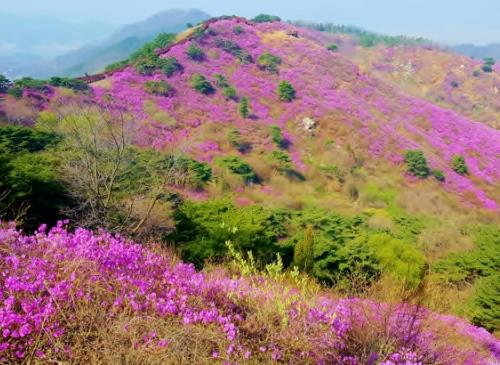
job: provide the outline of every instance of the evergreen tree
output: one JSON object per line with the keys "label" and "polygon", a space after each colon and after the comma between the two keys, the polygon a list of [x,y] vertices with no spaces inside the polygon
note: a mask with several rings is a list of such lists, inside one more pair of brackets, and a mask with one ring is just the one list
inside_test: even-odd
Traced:
{"label": "evergreen tree", "polygon": [[294,252],[294,265],[298,267],[301,271],[307,272],[311,270],[314,258],[313,256],[314,236],[314,230],[312,225],[308,225],[306,229],[304,239],[299,241],[295,247]]}

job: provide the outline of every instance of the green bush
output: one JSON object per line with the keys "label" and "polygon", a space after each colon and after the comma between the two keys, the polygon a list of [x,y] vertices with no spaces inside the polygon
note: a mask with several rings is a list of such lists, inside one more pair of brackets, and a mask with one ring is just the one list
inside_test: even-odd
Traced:
{"label": "green bush", "polygon": [[249,164],[237,156],[229,156],[227,157],[223,157],[216,160],[216,162],[220,167],[228,169],[231,172],[242,177],[245,183],[257,183],[259,179]]}
{"label": "green bush", "polygon": [[444,173],[441,170],[435,169],[433,171],[432,169],[432,174],[436,180],[440,182],[444,182],[445,181],[445,177]]}
{"label": "green bush", "polygon": [[465,175],[468,174],[468,168],[465,161],[464,157],[460,155],[456,155],[452,157],[451,165],[452,169],[456,172],[461,175]]}
{"label": "green bush", "polygon": [[473,297],[467,306],[467,316],[475,325],[483,327],[490,331],[498,331],[500,328],[500,274],[497,272],[496,274],[478,279],[476,283]]}
{"label": "green bush", "polygon": [[338,46],[335,44],[329,44],[327,47],[328,50],[334,52],[336,52],[338,50]]}
{"label": "green bush", "polygon": [[215,80],[215,83],[218,88],[226,88],[230,86],[223,74],[214,74],[213,76]]}
{"label": "green bush", "polygon": [[314,260],[314,230],[312,226],[308,225],[304,234],[304,238],[298,241],[294,248],[294,254],[293,265],[297,267],[300,271],[309,272],[313,266]]}
{"label": "green bush", "polygon": [[489,65],[491,66],[495,65],[495,59],[492,57],[487,57],[483,59],[485,65]]}
{"label": "green bush", "polygon": [[424,178],[430,175],[430,170],[427,164],[427,161],[422,151],[418,150],[412,150],[410,151],[406,151],[405,156],[405,161],[408,167],[408,172],[414,176],[421,178]]}
{"label": "green bush", "polygon": [[270,135],[273,142],[280,148],[286,148],[288,144],[288,142],[283,135],[281,128],[278,126],[274,125],[270,127]]}
{"label": "green bush", "polygon": [[174,94],[174,90],[172,86],[165,81],[146,81],[144,84],[144,88],[146,92],[153,95],[162,96],[171,96]]}
{"label": "green bush", "polygon": [[241,25],[237,25],[233,27],[233,33],[237,35],[244,33],[243,27]]}
{"label": "green bush", "polygon": [[482,67],[483,72],[489,73],[493,72],[493,67],[490,65],[486,64],[485,63]]}
{"label": "green bush", "polygon": [[63,77],[53,77],[49,80],[49,84],[53,86],[58,87],[68,88],[78,92],[83,92],[88,91],[91,89],[90,88],[86,82],[82,80]]}
{"label": "green bush", "polygon": [[21,98],[23,95],[23,89],[17,86],[14,86],[9,88],[8,93],[10,95],[17,98]]}
{"label": "green bush", "polygon": [[295,99],[296,95],[295,89],[293,87],[288,81],[282,80],[279,84],[277,88],[277,92],[280,100],[283,101],[290,102]]}
{"label": "green bush", "polygon": [[285,170],[292,169],[293,165],[289,155],[287,152],[280,150],[276,151],[272,151],[269,156],[270,158],[271,164],[275,166],[279,169],[281,170]]}
{"label": "green bush", "polygon": [[108,65],[105,67],[105,71],[109,72],[117,70],[122,68],[126,66],[130,63],[129,59],[125,59],[127,60],[118,61]]}
{"label": "green bush", "polygon": [[156,65],[157,68],[161,69],[166,76],[169,77],[173,76],[176,72],[181,72],[183,69],[182,65],[180,64],[176,58],[172,57],[168,57],[166,58],[158,58]]}
{"label": "green bush", "polygon": [[251,148],[251,145],[247,142],[243,140],[242,140],[240,132],[236,129],[234,128],[229,131],[228,136],[229,143],[234,147],[238,149],[239,152],[244,153],[248,152]]}
{"label": "green bush", "polygon": [[272,22],[281,21],[281,18],[277,16],[265,14],[260,14],[258,15],[251,20],[256,23],[261,23]]}
{"label": "green bush", "polygon": [[191,78],[190,79],[190,83],[193,88],[197,91],[203,94],[207,95],[213,93],[215,90],[211,83],[202,75],[197,73],[198,74],[193,74]]}
{"label": "green bush", "polygon": [[240,115],[244,118],[248,118],[250,114],[250,112],[249,99],[245,96],[241,98],[238,108]]}
{"label": "green bush", "polygon": [[247,51],[243,49],[236,43],[230,40],[218,38],[215,43],[217,47],[234,56],[242,63],[251,63],[253,60],[251,56]]}
{"label": "green bush", "polygon": [[5,75],[0,74],[0,93],[6,93],[8,90],[11,84],[10,80],[4,76]]}
{"label": "green bush", "polygon": [[186,55],[191,59],[195,61],[200,62],[204,60],[205,59],[205,55],[202,49],[198,47],[195,43],[191,43],[188,47],[186,51]]}
{"label": "green bush", "polygon": [[59,213],[63,205],[69,204],[67,193],[58,173],[58,163],[57,154],[47,152],[59,143],[61,138],[54,134],[42,132],[30,128],[15,126],[0,127],[0,195],[7,194],[5,198],[0,202],[0,212],[6,214],[3,218],[8,220],[17,218],[18,214],[26,209],[26,215],[21,217],[24,229],[31,230],[35,229],[42,223],[52,224],[63,216]]}
{"label": "green bush", "polygon": [[161,33],[153,40],[147,43],[142,47],[131,55],[129,61],[135,68],[138,72],[144,75],[150,75],[156,70],[164,67],[168,70],[169,66],[167,65],[173,61],[165,61],[159,57],[156,51],[157,49],[161,49],[166,47],[174,42],[176,38],[176,34]]}
{"label": "green bush", "polygon": [[201,203],[187,202],[179,206],[174,215],[176,226],[175,232],[168,237],[169,241],[174,242],[180,250],[184,260],[195,263],[197,267],[202,267],[207,260],[214,261],[224,260],[227,253],[225,242],[231,240],[237,250],[244,252],[251,251],[258,262],[267,263],[275,258],[275,253],[280,252],[287,258],[291,254],[277,245],[278,238],[286,233],[286,228],[279,215],[262,207],[257,206],[235,207],[232,203],[225,200],[216,200]]}
{"label": "green bush", "polygon": [[237,92],[235,88],[231,86],[230,86],[223,88],[223,96],[228,100],[237,100],[238,97]]}
{"label": "green bush", "polygon": [[279,64],[281,64],[282,61],[280,57],[271,54],[267,52],[265,52],[258,57],[257,62],[258,66],[261,70],[273,72],[278,72],[278,68]]}

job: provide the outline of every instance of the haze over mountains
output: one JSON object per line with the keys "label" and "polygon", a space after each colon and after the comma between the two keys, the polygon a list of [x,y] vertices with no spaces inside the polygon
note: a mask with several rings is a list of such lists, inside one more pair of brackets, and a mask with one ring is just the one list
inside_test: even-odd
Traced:
{"label": "haze over mountains", "polygon": [[[177,33],[185,29],[188,23],[196,23],[208,19],[209,15],[199,10],[169,10],[161,12],[149,18],[139,22],[123,26],[110,35],[110,30],[115,30],[116,26],[92,24],[77,26],[46,18],[36,19],[35,28],[43,28],[44,24],[50,26],[41,33],[33,32],[33,23],[28,27],[21,20],[14,18],[4,24],[0,25],[1,34],[6,34],[8,27],[19,27],[29,28],[26,39],[22,38],[22,34],[11,40],[22,44],[30,44],[41,49],[40,40],[52,40],[45,45],[47,52],[39,54],[31,51],[29,47],[21,54],[22,48],[18,47],[18,52],[12,52],[4,57],[0,57],[0,71],[13,77],[22,76],[29,76],[39,78],[47,78],[55,75],[64,76],[77,76],[102,70],[108,64],[125,59],[138,48],[161,32]],[[54,49],[47,51],[57,40],[66,46],[67,52],[58,52]],[[5,48],[11,38],[4,36]],[[57,56],[54,58],[44,59],[44,56]]]}

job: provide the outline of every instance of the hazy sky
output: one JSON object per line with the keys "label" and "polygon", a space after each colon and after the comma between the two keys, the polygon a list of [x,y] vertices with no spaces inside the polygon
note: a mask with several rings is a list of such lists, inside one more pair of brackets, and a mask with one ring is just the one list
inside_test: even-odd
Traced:
{"label": "hazy sky", "polygon": [[22,15],[49,15],[75,22],[94,20],[121,24],[140,20],[162,10],[173,8],[198,8],[212,15],[233,14],[252,16],[258,13],[269,13],[278,15],[285,19],[311,20],[356,25],[372,30],[392,34],[403,34],[424,37],[444,42],[453,43],[473,42],[477,43],[500,42],[500,0],[314,0],[173,0],[16,0],[0,0],[0,11]]}

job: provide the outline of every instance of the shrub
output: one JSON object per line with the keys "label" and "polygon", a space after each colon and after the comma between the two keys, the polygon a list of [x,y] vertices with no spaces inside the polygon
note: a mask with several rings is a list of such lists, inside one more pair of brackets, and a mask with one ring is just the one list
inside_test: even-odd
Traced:
{"label": "shrub", "polygon": [[485,65],[482,66],[482,70],[487,73],[489,73],[493,72],[493,67],[490,65],[485,64]]}
{"label": "shrub", "polygon": [[227,251],[225,243],[229,240],[234,244],[237,250],[244,252],[251,251],[256,259],[261,262],[269,262],[274,257],[274,253],[282,251],[277,245],[277,238],[286,232],[284,225],[276,214],[262,207],[254,206],[236,207],[227,200],[217,200],[200,203],[187,202],[179,206],[174,215],[176,226],[175,232],[168,237],[170,241],[175,243],[180,250],[183,258],[188,261],[195,263],[197,267],[202,267],[206,260],[217,261],[225,258]]}
{"label": "shrub", "polygon": [[282,131],[280,127],[273,124],[270,128],[270,135],[272,139],[273,142],[280,148],[286,148],[288,144],[288,142],[284,137]]}
{"label": "shrub", "polygon": [[270,153],[270,157],[271,163],[277,167],[281,170],[284,170],[291,169],[293,166],[292,162],[288,153],[284,151],[279,150],[277,151],[273,151]]}
{"label": "shrub", "polygon": [[328,50],[334,52],[336,52],[338,50],[338,46],[335,44],[329,44],[327,47]]}
{"label": "shrub", "polygon": [[197,91],[203,94],[207,95],[213,93],[215,90],[211,83],[202,75],[197,73],[198,74],[193,74],[190,80],[190,83],[193,88]]}
{"label": "shrub", "polygon": [[416,177],[423,178],[427,177],[430,173],[430,170],[427,164],[427,161],[422,151],[418,150],[413,150],[411,151],[406,151],[405,156],[405,161],[408,167],[409,173]]}
{"label": "shrub", "polygon": [[[46,93],[50,91],[47,81],[42,80],[38,80],[28,77],[24,77],[22,78],[14,81],[13,84],[13,88],[20,89],[23,91],[26,90],[37,91],[42,93]],[[17,91],[16,94],[18,93]]]}
{"label": "shrub", "polygon": [[90,89],[89,85],[84,81],[82,80],[63,77],[52,77],[49,81],[49,82],[52,86],[59,87],[68,88],[78,92],[82,92],[89,91]]}
{"label": "shrub", "polygon": [[144,83],[144,87],[145,91],[151,94],[159,96],[171,96],[174,94],[174,90],[172,86],[165,81],[147,81]]}
{"label": "shrub", "polygon": [[459,86],[459,82],[455,80],[452,80],[450,83],[450,85],[454,88],[458,88]]}
{"label": "shrub", "polygon": [[168,73],[170,61],[165,61],[159,57],[155,50],[164,48],[174,42],[176,38],[176,34],[162,33],[152,41],[147,43],[142,47],[131,55],[129,62],[133,64],[136,70],[143,75],[149,75],[158,69],[166,67]]}
{"label": "shrub", "polygon": [[436,180],[440,182],[444,182],[445,180],[445,176],[441,170],[435,169],[433,171],[432,169],[432,174]]}
{"label": "shrub", "polygon": [[8,90],[11,84],[10,80],[5,77],[4,75],[0,74],[0,93],[6,93]]}
{"label": "shrub", "polygon": [[109,72],[117,70],[122,68],[126,66],[130,63],[130,60],[128,59],[120,61],[116,62],[115,62],[106,66],[105,69],[105,71]]}
{"label": "shrub", "polygon": [[277,16],[265,14],[260,14],[258,15],[251,20],[256,23],[261,23],[272,22],[281,21],[281,18]]}
{"label": "shrub", "polygon": [[244,31],[241,25],[237,25],[233,27],[233,33],[237,35],[244,33]]}
{"label": "shrub", "polygon": [[214,74],[215,83],[218,88],[224,88],[229,87],[229,84],[223,74]]}
{"label": "shrub", "polygon": [[460,155],[456,155],[452,157],[451,165],[452,169],[457,173],[461,175],[465,175],[468,174],[468,168],[465,161],[464,157]]}
{"label": "shrub", "polygon": [[481,74],[479,70],[474,70],[473,72],[473,76],[475,77],[479,77]]}
{"label": "shrub", "polygon": [[277,90],[278,95],[280,100],[283,101],[290,102],[295,99],[296,95],[296,93],[292,85],[287,81],[284,80],[279,83]]}
{"label": "shrub", "polygon": [[191,43],[187,49],[186,51],[186,55],[191,59],[195,61],[200,62],[204,60],[205,59],[205,55],[202,49],[198,47],[195,43]]}
{"label": "shrub", "polygon": [[241,98],[241,99],[238,107],[240,115],[244,118],[248,118],[249,114],[250,116],[250,112],[249,99],[245,96]]}
{"label": "shrub", "polygon": [[250,165],[239,157],[235,156],[230,156],[217,159],[216,162],[220,167],[228,169],[231,172],[242,177],[245,183],[257,183],[259,179],[255,173]]}
{"label": "shrub", "polygon": [[240,132],[236,129],[234,128],[229,131],[228,138],[229,142],[233,147],[237,148],[239,152],[243,153],[248,152],[251,148],[250,144],[247,142],[242,140]]}
{"label": "shrub", "polygon": [[10,95],[17,98],[21,98],[23,95],[23,90],[22,88],[17,86],[12,86],[14,87],[9,88],[8,93]]}
{"label": "shrub", "polygon": [[496,273],[496,274],[478,279],[475,286],[475,290],[472,298],[467,307],[467,315],[470,319],[472,323],[485,328],[490,331],[498,331],[500,327],[500,274]]}
{"label": "shrub", "polygon": [[157,67],[162,70],[164,74],[168,77],[169,77],[173,76],[176,72],[180,72],[183,70],[183,66],[179,63],[177,59],[173,57],[169,57],[165,58],[159,58],[156,64]]}
{"label": "shrub", "polygon": [[237,100],[238,96],[237,97],[237,92],[235,88],[231,86],[230,86],[223,88],[223,96],[228,100]]}
{"label": "shrub", "polygon": [[274,72],[278,72],[278,66],[282,61],[280,57],[276,56],[273,55],[267,52],[265,52],[259,56],[257,61],[258,67],[262,70]]}
{"label": "shrub", "polygon": [[308,225],[305,232],[304,238],[298,241],[294,248],[294,255],[293,264],[299,268],[300,271],[309,272],[313,266],[314,254],[313,250],[314,246],[314,230],[312,226]]}
{"label": "shrub", "polygon": [[230,40],[218,38],[215,43],[217,47],[234,56],[242,63],[250,63],[253,61],[251,55],[247,51],[243,49],[236,43]]}
{"label": "shrub", "polygon": [[487,57],[483,59],[485,65],[489,65],[491,66],[495,65],[495,59],[492,57]]}

